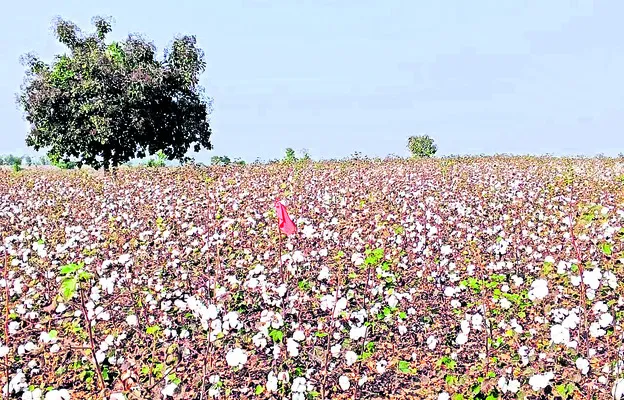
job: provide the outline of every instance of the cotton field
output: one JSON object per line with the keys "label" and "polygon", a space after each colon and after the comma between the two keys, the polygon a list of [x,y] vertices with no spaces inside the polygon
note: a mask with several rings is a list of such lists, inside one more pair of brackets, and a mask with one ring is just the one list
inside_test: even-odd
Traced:
{"label": "cotton field", "polygon": [[[0,381],[6,399],[471,399],[624,399],[624,358],[622,352],[624,309],[624,162],[612,159],[571,159],[494,157],[416,161],[394,160],[199,168],[126,168],[113,175],[79,171],[67,172],[44,170],[0,171],[1,280]],[[274,201],[280,198],[298,229],[288,237],[279,231]]]}

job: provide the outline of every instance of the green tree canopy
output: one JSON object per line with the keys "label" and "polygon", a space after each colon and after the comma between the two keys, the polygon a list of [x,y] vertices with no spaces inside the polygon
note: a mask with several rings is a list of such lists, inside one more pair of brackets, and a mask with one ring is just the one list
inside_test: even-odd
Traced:
{"label": "green tree canopy", "polygon": [[414,157],[430,157],[434,155],[437,151],[437,147],[434,142],[434,140],[427,135],[421,135],[417,136],[412,136],[408,138],[408,149]]}
{"label": "green tree canopy", "polygon": [[85,164],[97,168],[115,167],[135,158],[143,158],[162,150],[168,160],[183,160],[191,147],[196,152],[202,148],[211,149],[211,130],[208,119],[212,101],[204,96],[198,77],[205,69],[204,54],[198,47],[194,36],[183,36],[175,38],[161,60],[157,60],[155,46],[139,36],[129,35],[124,41],[107,43],[105,39],[112,26],[109,20],[97,17],[93,21],[95,33],[83,35],[74,23],[60,19],[54,23],[55,38],[70,50],[67,54],[57,55],[52,63],[46,64],[31,54],[22,58],[27,70],[24,84],[19,95],[19,100],[31,128],[25,143],[37,150],[46,149],[51,159],[68,162],[73,159],[80,165]]}

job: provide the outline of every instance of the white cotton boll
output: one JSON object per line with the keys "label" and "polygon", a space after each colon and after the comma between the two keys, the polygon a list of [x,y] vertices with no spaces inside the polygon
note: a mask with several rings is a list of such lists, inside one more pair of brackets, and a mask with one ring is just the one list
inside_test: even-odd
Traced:
{"label": "white cotton boll", "polygon": [[611,392],[614,399],[617,400],[621,400],[624,395],[624,379],[619,379],[615,382]]}
{"label": "white cotton boll", "polygon": [[118,262],[121,264],[126,264],[129,260],[130,262],[131,256],[129,254],[124,254],[119,257]]}
{"label": "white cotton boll", "polygon": [[595,322],[593,322],[590,326],[589,331],[590,329],[590,335],[593,337],[600,337],[605,335],[606,333],[606,331],[602,329],[601,328],[599,323]]}
{"label": "white cotton boll", "polygon": [[590,365],[589,366],[589,361],[581,357],[580,357],[576,360],[575,364],[578,369],[585,375],[588,373]]}
{"label": "white cotton boll", "polygon": [[593,308],[593,310],[597,313],[605,313],[608,311],[608,307],[603,301],[599,301],[597,302],[596,302]]}
{"label": "white cotton boll", "polygon": [[244,350],[239,348],[234,349],[229,351],[226,356],[226,360],[227,364],[231,367],[242,367],[247,361],[247,355]]}
{"label": "white cotton boll", "polygon": [[376,369],[377,373],[382,374],[386,371],[387,363],[387,361],[383,360],[381,360],[376,363]]}
{"label": "white cotton boll", "polygon": [[267,379],[266,388],[268,392],[277,392],[278,388],[278,380],[272,370],[268,375]]}
{"label": "white cotton boll", "polygon": [[567,344],[570,340],[570,333],[567,328],[557,324],[558,325],[552,325],[550,330],[551,338],[552,342],[556,344]]}
{"label": "white cotton boll", "polygon": [[335,303],[335,296],[330,294],[323,296],[320,300],[320,306],[321,310],[325,311],[333,309],[333,307]]}
{"label": "white cotton boll", "polygon": [[452,253],[452,250],[450,246],[449,245],[445,245],[441,247],[441,254],[444,255],[448,255]]}
{"label": "white cotton boll", "polygon": [[398,328],[400,334],[402,335],[406,333],[407,331],[407,327],[403,325],[400,325]]}
{"label": "white cotton boll", "polygon": [[446,392],[441,392],[438,396],[438,400],[448,400],[450,399],[450,395]]}
{"label": "white cotton boll", "polygon": [[302,377],[298,377],[294,379],[291,389],[292,392],[296,393],[300,393],[302,394],[306,392],[307,388],[306,382],[306,378]]}
{"label": "white cotton boll", "polygon": [[535,392],[545,388],[550,384],[550,380],[554,378],[554,374],[551,372],[543,374],[537,374],[532,376],[529,380],[529,384]]}
{"label": "white cotton boll", "polygon": [[452,297],[455,293],[456,289],[452,287],[448,286],[447,286],[444,291],[444,295],[447,297]]}
{"label": "white cotton boll", "polygon": [[470,331],[470,323],[466,320],[462,320],[460,324],[461,330],[463,333],[468,334]]}
{"label": "white cotton boll", "polygon": [[609,313],[605,313],[601,315],[598,322],[602,328],[606,328],[606,327],[610,326],[613,321],[613,316]]}
{"label": "white cotton boll", "polygon": [[347,365],[350,366],[356,362],[358,357],[356,353],[352,351],[348,351],[345,353],[345,357]]}
{"label": "white cotton boll", "polygon": [[10,350],[9,347],[5,346],[0,346],[0,358],[4,357],[8,354]]}
{"label": "white cotton boll", "polygon": [[339,299],[338,300],[335,305],[334,312],[334,317],[338,317],[342,311],[344,311],[346,308],[348,303],[346,298],[343,297]]}
{"label": "white cotton boll", "polygon": [[320,271],[317,279],[320,281],[327,280],[329,277],[330,276],[329,269],[327,266],[323,266]]}
{"label": "white cotton boll", "polygon": [[435,336],[432,335],[428,337],[427,341],[427,345],[430,350],[434,350],[436,348],[438,341]]}
{"label": "white cotton boll", "polygon": [[512,304],[509,300],[505,298],[501,298],[500,303],[501,308],[504,309],[508,309],[510,308]]}
{"label": "white cotton boll", "polygon": [[41,400],[43,395],[43,393],[41,389],[40,388],[36,388],[32,391],[25,391],[22,396],[22,400]]}
{"label": "white cotton boll", "polygon": [[253,336],[252,340],[255,346],[258,347],[262,348],[266,347],[267,343],[267,340],[262,332],[258,332],[257,334]]}
{"label": "white cotton boll", "polygon": [[306,337],[304,332],[300,330],[298,330],[293,333],[293,339],[299,342],[305,340]]}
{"label": "white cotton boll", "polygon": [[476,314],[472,316],[472,323],[475,328],[480,328],[482,325],[483,321],[483,317],[479,314]]}
{"label": "white cotton boll", "polygon": [[508,390],[508,383],[507,379],[503,376],[501,376],[498,381],[497,384],[498,388],[500,389],[502,393],[506,393]]}
{"label": "white cotton boll", "polygon": [[464,332],[460,332],[462,333],[459,333],[455,341],[457,345],[462,345],[468,342],[468,337]]}
{"label": "white cotton boll", "polygon": [[116,393],[112,393],[109,398],[109,400],[126,400],[125,394],[117,392]]}
{"label": "white cotton boll", "polygon": [[166,398],[167,397],[173,397],[174,395],[174,393],[177,387],[177,384],[173,383],[169,383],[161,390],[161,394]]}
{"label": "white cotton boll", "polygon": [[337,356],[341,349],[341,345],[339,342],[338,344],[331,346],[331,354],[335,357]]}
{"label": "white cotton boll", "polygon": [[461,302],[455,299],[451,301],[451,306],[454,308],[459,308],[461,306]]}
{"label": "white cotton boll", "polygon": [[387,301],[389,306],[393,308],[398,304],[398,300],[396,296],[394,295],[392,295],[388,297]]}
{"label": "white cotton boll", "polygon": [[364,337],[366,332],[366,327],[367,326],[363,325],[359,327],[352,327],[349,335],[351,340],[359,340],[359,339]]}
{"label": "white cotton boll", "polygon": [[130,315],[126,317],[126,323],[131,326],[133,326],[137,325],[138,321],[138,319],[136,315]]}
{"label": "white cotton boll", "polygon": [[602,274],[599,268],[594,269],[590,271],[586,270],[583,273],[583,282],[592,289],[595,290],[599,289],[600,283],[600,279],[602,278]]}
{"label": "white cotton boll", "polygon": [[549,290],[548,289],[548,282],[543,279],[538,279],[533,282],[529,291],[528,295],[529,299],[533,301],[538,300],[544,299],[548,294]]}
{"label": "white cotton boll", "polygon": [[52,390],[47,393],[45,397],[45,400],[70,400],[70,395],[67,389],[62,389],[58,390]]}
{"label": "white cotton boll", "polygon": [[213,304],[210,304],[207,308],[206,317],[213,320],[217,318],[218,316],[218,311],[217,307]]}
{"label": "white cotton boll", "polygon": [[55,312],[59,314],[63,313],[67,308],[65,304],[63,303],[61,303],[56,307]]}
{"label": "white cotton boll", "polygon": [[288,352],[291,357],[297,357],[299,354],[299,349],[300,345],[294,340],[291,338],[289,338],[286,343],[287,349]]}
{"label": "white cotton boll", "polygon": [[520,387],[520,382],[517,380],[510,380],[507,385],[507,387],[508,391],[512,393],[516,393],[519,391]]}
{"label": "white cotton boll", "polygon": [[339,382],[340,388],[344,391],[348,390],[350,387],[350,382],[347,376],[342,375],[341,377],[340,375]]}
{"label": "white cotton boll", "polygon": [[58,344],[54,344],[50,349],[50,353],[56,353],[60,351],[60,346]]}
{"label": "white cotton boll", "polygon": [[15,321],[13,321],[8,325],[9,329],[9,333],[11,334],[15,334],[20,329],[20,325],[19,322]]}

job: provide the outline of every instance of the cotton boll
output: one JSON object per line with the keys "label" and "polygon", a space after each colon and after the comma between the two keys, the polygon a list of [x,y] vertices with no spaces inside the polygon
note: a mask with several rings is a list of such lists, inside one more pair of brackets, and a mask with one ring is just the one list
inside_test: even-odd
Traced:
{"label": "cotton boll", "polygon": [[350,387],[350,382],[347,376],[342,375],[341,377],[340,375],[339,382],[340,388],[344,391],[348,390]]}
{"label": "cotton boll", "polygon": [[137,317],[134,315],[130,315],[126,317],[126,323],[131,326],[133,326],[137,325],[138,321]]}
{"label": "cotton boll", "polygon": [[624,379],[618,379],[614,384],[613,388],[612,389],[612,395],[615,400],[621,400],[624,395]]}
{"label": "cotton boll", "polygon": [[570,340],[570,334],[569,330],[561,325],[552,325],[550,330],[552,342],[556,344],[567,344]]}
{"label": "cotton boll", "polygon": [[376,369],[377,373],[382,374],[386,371],[387,361],[383,360],[381,360],[376,363]]}
{"label": "cotton boll", "polygon": [[175,390],[177,387],[178,386],[174,383],[170,383],[166,385],[164,389],[161,390],[161,394],[166,398],[167,397],[173,397],[174,395]]}
{"label": "cotton boll", "polygon": [[289,338],[286,343],[287,349],[288,352],[291,357],[297,357],[299,354],[299,349],[300,345],[293,339]]}
{"label": "cotton boll", "polygon": [[548,282],[543,279],[538,279],[532,283],[531,288],[528,293],[529,299],[533,301],[538,300],[544,299],[548,294],[549,290],[548,289]]}
{"label": "cotton boll", "polygon": [[512,393],[516,393],[519,391],[520,387],[520,382],[517,380],[510,380],[507,386],[508,391]]}
{"label": "cotton boll", "polygon": [[459,333],[455,341],[457,345],[462,345],[468,342],[468,337],[465,333],[461,332],[462,333]]}
{"label": "cotton boll", "polygon": [[247,355],[244,350],[239,348],[234,349],[229,351],[226,356],[226,360],[227,364],[231,367],[242,367],[247,361]]}
{"label": "cotton boll", "polygon": [[550,380],[554,378],[554,374],[551,372],[543,374],[537,374],[532,376],[529,380],[529,384],[535,392],[545,388],[550,384]]}
{"label": "cotton boll", "polygon": [[590,271],[586,270],[583,273],[583,282],[592,289],[595,290],[599,288],[600,284],[600,279],[602,278],[602,274],[599,268],[594,269]]}
{"label": "cotton boll", "polygon": [[266,388],[268,392],[277,392],[278,388],[278,380],[272,370],[268,375],[267,379]]}
{"label": "cotton boll", "polygon": [[58,390],[52,390],[47,393],[45,397],[45,400],[70,400],[70,395],[67,389],[62,389]]}
{"label": "cotton boll", "polygon": [[601,329],[600,324],[596,322],[593,322],[590,326],[589,330],[592,337],[600,337],[605,335],[606,331],[603,329]]}
{"label": "cotton boll", "polygon": [[354,352],[350,350],[345,353],[345,359],[347,363],[348,366],[350,366],[354,364],[357,360],[357,354]]}
{"label": "cotton boll", "polygon": [[601,315],[598,322],[599,322],[599,325],[603,328],[610,326],[613,321],[613,317],[612,314],[609,313],[605,313]]}
{"label": "cotton boll", "polygon": [[437,340],[435,336],[432,335],[428,337],[427,341],[427,345],[430,350],[434,350],[436,347],[438,341]]}
{"label": "cotton boll", "polygon": [[329,269],[327,266],[323,266],[320,271],[317,279],[320,281],[327,280],[329,277],[330,276]]}
{"label": "cotton boll", "polygon": [[590,365],[589,366],[589,361],[581,357],[580,357],[576,360],[575,364],[578,369],[585,375],[588,373]]}
{"label": "cotton boll", "polygon": [[364,337],[366,332],[366,327],[367,326],[363,325],[359,327],[352,327],[350,331],[350,339],[355,340],[359,340],[359,339]]}

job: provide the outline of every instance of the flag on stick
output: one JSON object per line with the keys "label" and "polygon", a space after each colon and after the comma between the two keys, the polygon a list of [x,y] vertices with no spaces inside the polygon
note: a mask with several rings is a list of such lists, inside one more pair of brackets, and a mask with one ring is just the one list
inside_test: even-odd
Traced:
{"label": "flag on stick", "polygon": [[275,201],[275,206],[278,219],[279,223],[279,229],[288,236],[297,232],[296,226],[288,215],[286,207],[281,203],[279,199]]}

